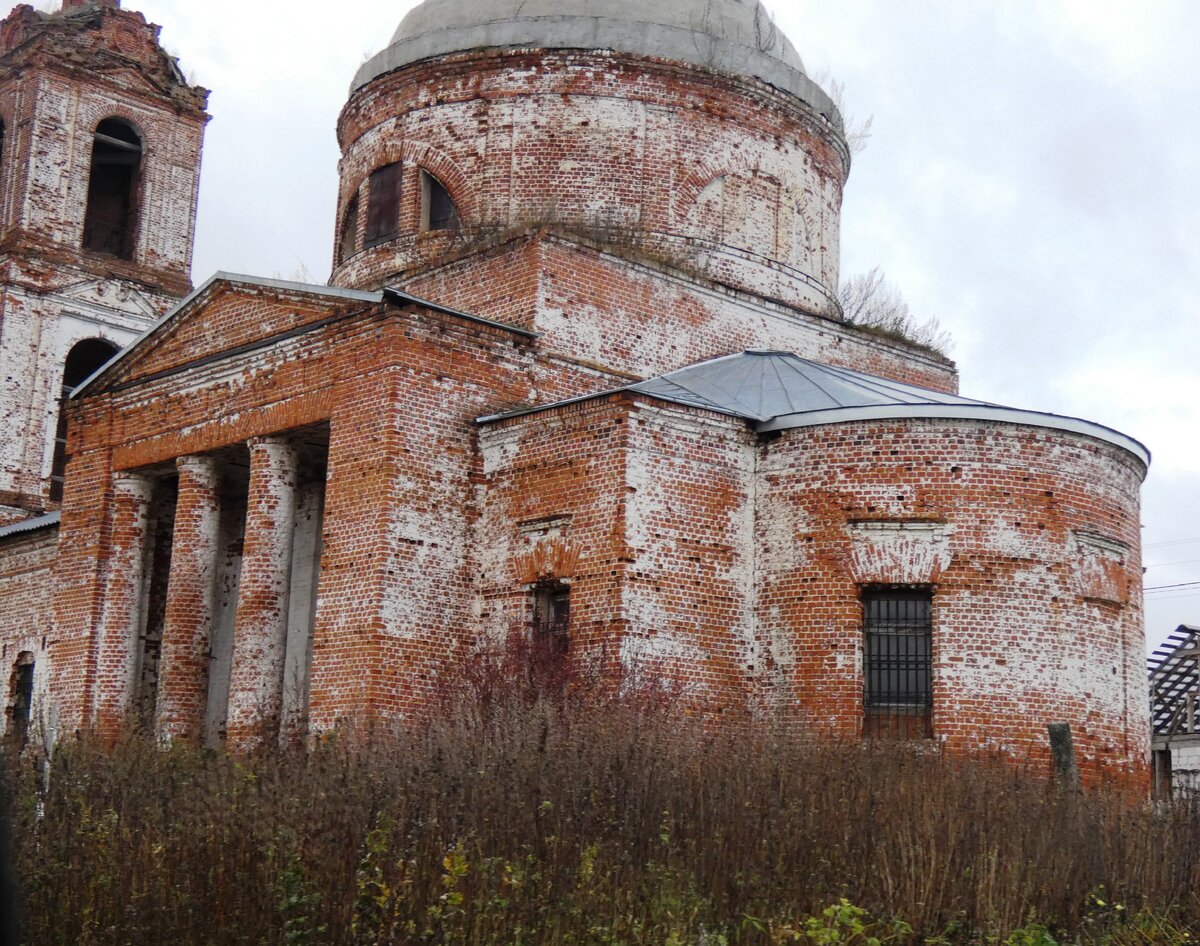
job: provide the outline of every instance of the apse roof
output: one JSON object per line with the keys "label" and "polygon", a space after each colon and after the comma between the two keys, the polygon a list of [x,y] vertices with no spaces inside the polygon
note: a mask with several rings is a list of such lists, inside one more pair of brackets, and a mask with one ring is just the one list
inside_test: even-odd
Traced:
{"label": "apse roof", "polygon": [[669,400],[737,415],[759,422],[766,422],[778,417],[829,410],[897,404],[983,404],[972,400],[803,359],[789,352],[764,350],[749,350],[743,353],[722,357],[694,365],[633,385],[632,390]]}
{"label": "apse roof", "polygon": [[[960,419],[1019,424],[1086,435],[1128,450],[1148,466],[1151,454],[1140,442],[1111,428],[1078,418],[1016,408],[954,395],[813,361],[783,351],[751,350],[710,360],[604,394],[626,391],[743,418],[762,433],[817,425],[868,420],[901,419]],[[481,423],[527,412],[527,411],[481,418]]]}
{"label": "apse roof", "polygon": [[389,46],[361,67],[351,87],[355,90],[378,76],[417,61],[463,51],[492,48],[605,49],[685,62],[733,75],[753,75],[803,99],[840,126],[836,109],[826,94],[808,78],[799,55],[758,0],[589,0],[426,0],[405,15]]}

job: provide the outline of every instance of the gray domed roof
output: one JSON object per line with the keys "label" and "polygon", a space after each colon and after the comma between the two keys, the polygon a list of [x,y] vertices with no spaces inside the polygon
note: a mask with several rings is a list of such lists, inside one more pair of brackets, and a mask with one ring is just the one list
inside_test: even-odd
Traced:
{"label": "gray domed roof", "polygon": [[606,49],[680,61],[735,75],[753,75],[803,99],[838,122],[829,98],[808,78],[796,50],[771,19],[759,0],[506,0],[426,0],[405,16],[388,47],[365,64],[356,75],[352,88],[358,88],[382,74],[423,59],[465,50],[493,48]]}

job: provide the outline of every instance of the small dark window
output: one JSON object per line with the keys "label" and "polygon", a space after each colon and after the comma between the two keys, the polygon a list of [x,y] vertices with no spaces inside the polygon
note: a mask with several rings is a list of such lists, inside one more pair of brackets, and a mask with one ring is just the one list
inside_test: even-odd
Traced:
{"label": "small dark window", "polygon": [[902,589],[864,591],[864,735],[889,738],[914,739],[931,737],[932,677],[932,596],[928,591]]}
{"label": "small dark window", "polygon": [[1172,796],[1172,761],[1170,748],[1164,749],[1154,749],[1152,753],[1152,782],[1153,798],[1160,800],[1169,800]]}
{"label": "small dark window", "polygon": [[345,260],[354,254],[356,249],[359,218],[359,200],[357,194],[351,198],[346,207],[342,222],[339,241],[338,257],[340,262]]}
{"label": "small dark window", "polygon": [[459,221],[456,207],[447,189],[434,177],[426,171],[421,172],[422,187],[422,229],[429,231],[447,230],[457,228]]}
{"label": "small dark window", "polygon": [[55,438],[55,443],[50,484],[50,502],[61,502],[66,464],[67,422],[65,403],[72,390],[88,378],[111,359],[118,351],[117,345],[101,339],[86,339],[73,346],[67,356],[64,365]]}
{"label": "small dark window", "polygon": [[368,189],[368,202],[364,238],[364,247],[368,248],[393,239],[398,233],[400,200],[401,194],[401,164],[397,162],[377,169],[370,175]]}
{"label": "small dark window", "polygon": [[7,735],[12,742],[19,746],[24,746],[27,741],[32,712],[34,681],[34,659],[32,653],[24,652],[19,656],[12,673],[10,680]]}
{"label": "small dark window", "polygon": [[556,582],[537,586],[534,591],[530,673],[534,683],[544,689],[561,689],[565,683],[566,661],[569,649],[570,601],[570,591],[568,586]]}
{"label": "small dark window", "polygon": [[116,119],[106,119],[100,123],[94,135],[92,160],[84,228],[83,247],[90,251],[107,254],[123,259],[133,259],[137,219],[137,197],[142,151],[142,143],[137,133],[126,122]]}

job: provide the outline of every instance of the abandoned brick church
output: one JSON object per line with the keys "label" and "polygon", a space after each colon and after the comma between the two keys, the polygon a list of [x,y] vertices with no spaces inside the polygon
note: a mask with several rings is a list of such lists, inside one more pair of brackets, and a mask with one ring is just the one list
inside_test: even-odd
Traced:
{"label": "abandoned brick church", "polygon": [[138,719],[162,737],[237,744],[419,712],[448,668],[513,635],[549,643],[557,658],[611,672],[638,667],[670,679],[709,713],[747,705],[831,738],[903,737],[1045,767],[1047,722],[1070,722],[1085,778],[1145,781],[1149,737],[1141,601],[1139,491],[1149,458],[1140,443],[1097,423],[961,398],[954,364],[930,350],[845,322],[837,302],[840,207],[850,159],[837,110],[754,0],[427,0],[405,17],[388,47],[360,68],[336,129],[342,152],[330,286],[217,274],[192,291],[190,266],[207,92],[188,83],[142,16],[110,0],[67,0],[59,13],[18,6],[0,26],[0,628],[9,738],[54,739],[88,727],[110,734]]}

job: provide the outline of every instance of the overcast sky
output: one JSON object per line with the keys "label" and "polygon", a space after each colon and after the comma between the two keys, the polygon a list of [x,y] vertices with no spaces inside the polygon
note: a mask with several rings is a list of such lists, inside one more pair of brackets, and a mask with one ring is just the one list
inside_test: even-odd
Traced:
{"label": "overcast sky", "polygon": [[[874,118],[867,147],[856,159],[844,198],[842,275],[881,266],[920,317],[936,316],[952,335],[964,395],[1096,420],[1143,440],[1155,454],[1142,505],[1148,588],[1200,580],[1200,139],[1199,5],[1186,0],[909,0],[777,0],[769,5],[813,76],[829,73],[843,84],[850,119]],[[162,40],[192,80],[212,89],[193,279],[198,283],[218,269],[323,282],[328,278],[336,187],[335,121],[357,66],[386,44],[411,1],[358,0],[314,3],[277,0],[124,0],[163,26]],[[1154,644],[1180,623],[1200,624],[1199,587],[1147,595],[1147,637]]]}

